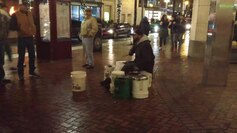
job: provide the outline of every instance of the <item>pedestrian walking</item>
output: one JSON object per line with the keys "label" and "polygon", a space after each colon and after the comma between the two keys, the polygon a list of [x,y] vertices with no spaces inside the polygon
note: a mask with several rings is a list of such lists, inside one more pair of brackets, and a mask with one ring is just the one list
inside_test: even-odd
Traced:
{"label": "pedestrian walking", "polygon": [[93,44],[94,38],[98,30],[98,25],[97,20],[93,17],[92,16],[92,12],[91,8],[87,8],[85,11],[85,18],[81,25],[81,29],[80,36],[82,40],[83,48],[83,49],[85,53],[86,63],[82,66],[85,67],[88,69],[92,69],[94,68],[94,64],[93,49]]}
{"label": "pedestrian walking", "polygon": [[159,49],[161,50],[162,48],[162,44],[165,45],[166,45],[166,41],[168,36],[168,30],[169,22],[167,18],[167,15],[164,14],[161,19],[160,24],[160,29],[159,33],[160,41],[160,45]]}

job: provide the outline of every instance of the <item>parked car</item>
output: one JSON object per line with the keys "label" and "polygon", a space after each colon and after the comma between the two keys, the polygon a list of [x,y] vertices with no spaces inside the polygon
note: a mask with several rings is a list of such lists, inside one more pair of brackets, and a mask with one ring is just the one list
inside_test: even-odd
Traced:
{"label": "parked car", "polygon": [[[94,39],[94,51],[102,51],[102,27],[99,19],[97,19],[98,25],[99,30],[98,31]],[[72,20],[71,23],[71,38],[75,38],[79,40],[80,42],[81,40],[79,36],[81,27],[81,21],[77,20]]]}
{"label": "parked car", "polygon": [[104,26],[102,29],[102,37],[105,38],[112,38],[125,37],[129,37],[131,34],[131,30],[132,28],[130,24],[126,23],[115,23],[113,24]]}

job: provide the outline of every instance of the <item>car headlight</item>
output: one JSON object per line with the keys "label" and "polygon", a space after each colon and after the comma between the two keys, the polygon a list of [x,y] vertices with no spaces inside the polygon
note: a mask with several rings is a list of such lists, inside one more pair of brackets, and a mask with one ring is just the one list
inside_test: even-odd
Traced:
{"label": "car headlight", "polygon": [[191,29],[191,24],[186,24],[186,28],[187,30]]}
{"label": "car headlight", "polygon": [[159,27],[158,26],[154,26],[154,32],[158,32]]}
{"label": "car headlight", "polygon": [[107,31],[109,32],[107,33],[113,34],[114,30],[113,32],[113,29],[111,29]]}

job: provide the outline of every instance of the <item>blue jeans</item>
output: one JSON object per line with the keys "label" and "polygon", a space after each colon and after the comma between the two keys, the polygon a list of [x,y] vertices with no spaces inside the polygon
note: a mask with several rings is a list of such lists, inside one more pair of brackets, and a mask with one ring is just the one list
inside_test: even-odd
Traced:
{"label": "blue jeans", "polygon": [[5,72],[3,67],[4,65],[4,61],[5,47],[5,43],[7,42],[3,41],[0,41],[0,81],[4,79],[5,75]]}
{"label": "blue jeans", "polygon": [[94,66],[94,62],[93,51],[93,38],[82,38],[82,42],[86,58],[86,64],[93,66]]}
{"label": "blue jeans", "polygon": [[33,37],[21,37],[23,38],[18,38],[18,66],[17,64],[18,69],[18,73],[19,77],[23,76],[24,74],[24,67],[25,53],[25,52],[27,48],[29,59],[29,72],[32,73],[34,72],[35,68],[35,49],[34,44]]}

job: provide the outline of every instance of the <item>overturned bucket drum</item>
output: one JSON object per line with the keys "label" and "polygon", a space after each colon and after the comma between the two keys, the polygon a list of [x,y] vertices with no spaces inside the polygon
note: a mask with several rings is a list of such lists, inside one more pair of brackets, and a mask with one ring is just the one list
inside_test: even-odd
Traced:
{"label": "overturned bucket drum", "polygon": [[85,91],[86,89],[86,72],[84,71],[73,71],[72,73],[71,71],[72,86],[73,87],[72,90],[74,92],[78,92]]}
{"label": "overturned bucket drum", "polygon": [[133,98],[141,99],[146,98],[148,98],[149,93],[148,89],[149,85],[148,77],[144,75],[136,75],[138,76],[134,76],[133,79],[133,83],[132,92]]}

